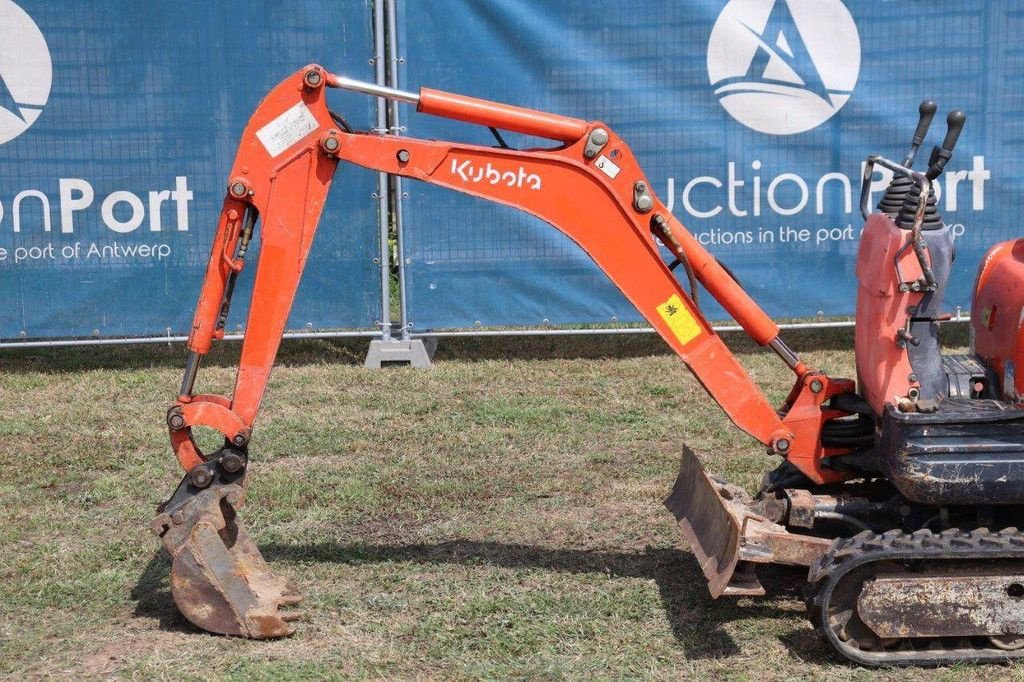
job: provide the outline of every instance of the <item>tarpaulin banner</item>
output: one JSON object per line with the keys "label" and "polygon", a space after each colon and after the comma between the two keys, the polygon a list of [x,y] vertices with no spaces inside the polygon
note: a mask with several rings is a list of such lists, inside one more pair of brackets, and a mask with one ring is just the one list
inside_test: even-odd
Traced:
{"label": "tarpaulin banner", "polygon": [[[948,297],[950,310],[967,305],[978,262],[989,245],[1022,234],[1017,222],[1024,207],[1024,65],[1024,6],[1004,0],[861,2],[837,0],[571,0],[549,1],[407,0],[401,5],[399,50],[404,60],[403,87],[427,86],[608,123],[633,147],[657,194],[775,318],[852,314],[856,292],[854,268],[861,222],[858,200],[862,163],[871,152],[901,160],[906,153],[922,98],[934,98],[941,108],[920,159],[945,132],[944,112],[961,107],[969,117],[953,160],[938,185],[939,208],[956,233],[957,256]],[[575,244],[549,226],[516,211],[409,181],[404,206],[408,315],[415,329],[497,325],[604,323],[639,319],[635,311]],[[408,135],[495,144],[487,130],[405,111]],[[514,147],[551,144],[508,134]],[[871,204],[876,204],[887,179],[876,175]],[[724,319],[721,308],[707,304],[709,318]]]}
{"label": "tarpaulin banner", "polygon": [[[180,0],[176,2],[0,0],[0,338],[149,335],[188,331],[238,140],[251,113],[274,84],[312,61],[365,80],[373,80],[371,7],[363,0],[218,1]],[[372,328],[380,320],[379,239],[374,174],[347,166],[339,171],[289,324],[292,329]],[[370,98],[332,93],[331,100],[359,128],[373,127],[375,102]],[[228,322],[228,332],[244,326],[258,238]]]}

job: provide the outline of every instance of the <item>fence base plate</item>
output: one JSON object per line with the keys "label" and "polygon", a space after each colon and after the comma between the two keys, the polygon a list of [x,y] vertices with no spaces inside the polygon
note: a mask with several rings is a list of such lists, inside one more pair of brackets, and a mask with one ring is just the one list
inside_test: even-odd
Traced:
{"label": "fence base plate", "polygon": [[407,364],[417,368],[424,368],[432,366],[432,358],[437,346],[437,340],[433,338],[398,340],[390,340],[376,339],[371,341],[368,350],[364,363],[364,367],[378,369],[387,364]]}

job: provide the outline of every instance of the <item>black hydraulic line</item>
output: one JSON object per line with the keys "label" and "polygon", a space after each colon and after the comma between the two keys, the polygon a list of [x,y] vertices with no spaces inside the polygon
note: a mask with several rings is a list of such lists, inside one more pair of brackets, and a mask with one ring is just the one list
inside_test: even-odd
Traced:
{"label": "black hydraulic line", "polygon": [[[242,230],[235,258],[240,261],[244,262],[253,233],[256,219],[256,210],[251,206],[247,206],[243,215]],[[218,330],[225,328],[239,272],[238,270],[232,270],[228,277],[216,326]]]}
{"label": "black hydraulic line", "polygon": [[684,266],[684,270],[687,276],[691,297],[695,307],[700,311],[700,306],[698,296],[698,283],[693,270],[688,260],[684,257],[674,259],[668,266],[672,272],[681,264]]}
{"label": "black hydraulic line", "polygon": [[513,149],[507,143],[503,137],[500,133],[495,127],[492,126],[488,128],[496,140],[500,148],[507,149]]}
{"label": "black hydraulic line", "polygon": [[843,523],[853,528],[858,532],[872,530],[869,526],[855,517],[840,512],[832,511],[814,511],[814,518],[819,519]]}
{"label": "black hydraulic line", "polygon": [[654,214],[651,218],[650,225],[652,233],[677,257],[667,266],[672,271],[682,263],[686,272],[690,290],[690,295],[695,307],[700,311],[697,279],[682,247],[673,235],[666,219],[661,214]]}
{"label": "black hydraulic line", "polygon": [[742,287],[742,284],[738,278],[732,270],[723,262],[717,259],[715,259],[717,263],[721,266],[734,282]]}
{"label": "black hydraulic line", "polygon": [[329,114],[334,121],[347,133],[351,134],[355,132],[351,125],[340,115],[329,109],[328,110]]}

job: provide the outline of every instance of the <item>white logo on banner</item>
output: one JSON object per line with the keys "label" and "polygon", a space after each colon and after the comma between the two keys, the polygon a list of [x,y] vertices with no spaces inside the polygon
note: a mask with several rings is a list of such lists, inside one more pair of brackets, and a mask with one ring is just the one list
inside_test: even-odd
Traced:
{"label": "white logo on banner", "polygon": [[39,28],[29,15],[11,0],[0,0],[0,144],[6,143],[23,133],[37,120],[48,100],[52,82],[52,62],[46,42]]}
{"label": "white logo on banner", "polygon": [[848,100],[857,82],[861,56],[859,35],[853,17],[841,0],[730,0],[720,14],[710,34],[707,63],[710,81],[721,104],[730,115],[745,126],[766,134],[787,135],[805,132],[819,126],[835,114]]}

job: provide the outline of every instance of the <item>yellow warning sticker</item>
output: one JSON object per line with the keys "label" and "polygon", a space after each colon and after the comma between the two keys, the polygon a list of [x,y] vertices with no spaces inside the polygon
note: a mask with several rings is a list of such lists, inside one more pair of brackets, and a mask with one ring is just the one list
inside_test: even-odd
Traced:
{"label": "yellow warning sticker", "polygon": [[673,294],[668,300],[657,306],[657,311],[679,341],[683,344],[687,344],[701,334],[701,327],[690,311],[677,294]]}

